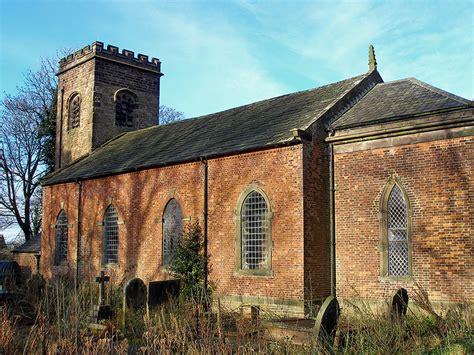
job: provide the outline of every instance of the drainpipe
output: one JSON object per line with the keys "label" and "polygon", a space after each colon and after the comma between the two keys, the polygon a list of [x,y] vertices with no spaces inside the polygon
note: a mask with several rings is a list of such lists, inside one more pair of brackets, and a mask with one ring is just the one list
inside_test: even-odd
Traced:
{"label": "drainpipe", "polygon": [[[330,196],[329,195],[330,209],[330,224],[331,256],[331,296],[336,297],[336,243],[335,220],[335,190],[334,167],[334,152],[333,145],[331,142],[329,145],[329,161],[330,159],[329,170]],[[333,136],[335,131],[331,130],[329,132],[329,136]]]}
{"label": "drainpipe", "polygon": [[62,148],[63,128],[63,113],[64,93],[64,87],[62,87],[61,90],[61,105],[60,116],[59,135],[59,144],[58,161],[58,165],[57,169],[60,169],[62,164]]}
{"label": "drainpipe", "polygon": [[203,193],[204,202],[203,215],[203,252],[205,261],[204,270],[204,290],[207,290],[208,282],[208,237],[207,233],[208,227],[208,162],[207,158],[203,157],[200,159],[204,166]]}
{"label": "drainpipe", "polygon": [[75,180],[78,185],[78,193],[77,214],[77,229],[76,250],[76,277],[75,284],[76,290],[77,290],[79,286],[80,266],[79,267],[80,261],[80,253],[81,231],[81,200],[82,188],[82,184],[79,180]]}

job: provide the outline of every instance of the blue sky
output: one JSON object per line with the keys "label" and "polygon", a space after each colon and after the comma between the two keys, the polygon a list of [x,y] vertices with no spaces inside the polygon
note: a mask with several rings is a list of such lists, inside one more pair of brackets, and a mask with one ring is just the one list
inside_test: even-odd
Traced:
{"label": "blue sky", "polygon": [[96,40],[160,58],[165,76],[162,78],[161,103],[183,111],[188,118],[295,91],[311,88],[367,72],[367,49],[369,44],[374,44],[381,75],[385,81],[414,77],[453,93],[470,99],[474,98],[473,80],[474,70],[474,1],[464,0],[436,1],[247,1],[50,1],[0,0],[0,92],[13,93],[28,68],[37,69],[40,57],[53,57],[57,51],[65,48],[78,49]]}
{"label": "blue sky", "polygon": [[394,80],[412,76],[451,92],[470,99],[474,97],[473,81],[474,65],[473,22],[474,2],[465,0],[437,1],[357,1],[346,2],[326,1],[114,1],[22,1],[0,0],[1,25],[0,60],[1,69],[0,92],[12,92],[26,70],[37,66],[40,57],[53,56],[57,50],[65,48],[80,48],[96,40],[160,58],[163,72],[161,98],[162,103],[183,111],[189,117],[208,113],[282,94],[314,87],[360,74],[367,70],[367,46],[372,43],[375,47],[380,72],[385,81]]}

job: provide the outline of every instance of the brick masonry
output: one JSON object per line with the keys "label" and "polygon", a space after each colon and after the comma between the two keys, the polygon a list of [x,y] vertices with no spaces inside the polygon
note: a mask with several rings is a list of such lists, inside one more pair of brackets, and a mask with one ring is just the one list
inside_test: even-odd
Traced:
{"label": "brick masonry", "polygon": [[[474,188],[473,176],[474,138],[470,136],[443,140],[439,140],[345,153],[335,154],[336,204],[336,233],[337,285],[338,295],[347,298],[386,298],[398,287],[406,287],[410,293],[417,281],[428,292],[431,300],[448,301],[474,301],[474,240],[473,236],[474,206],[473,198]],[[380,197],[391,175],[398,177],[408,194],[412,210],[412,244],[413,250],[412,265],[413,277],[408,280],[398,280],[380,276],[380,227],[379,223]]]}
{"label": "brick masonry", "polygon": [[[209,188],[208,247],[210,259],[210,280],[215,286],[217,294],[224,295],[255,296],[267,299],[303,301],[304,297],[304,265],[303,186],[303,144],[209,160]],[[100,271],[102,256],[102,221],[106,209],[111,202],[117,208],[119,215],[119,265],[107,269],[115,284],[122,284],[137,276],[146,282],[169,279],[169,275],[161,266],[162,245],[161,220],[164,209],[170,198],[176,198],[182,207],[185,224],[197,219],[202,223],[203,203],[203,163],[197,162],[153,169],[82,181],[81,216],[81,275],[84,280],[90,280]],[[78,184],[68,183],[44,187],[43,202],[42,272],[47,278],[59,274],[69,274],[73,276],[76,260]],[[255,184],[265,192],[270,202],[273,214],[272,225],[272,276],[243,276],[236,273],[236,252],[237,200],[249,184]],[[68,254],[69,266],[53,266],[55,241],[55,221],[62,207],[66,210],[69,225]],[[310,267],[317,268],[317,262],[313,262]],[[303,313],[301,306],[296,312]]]}

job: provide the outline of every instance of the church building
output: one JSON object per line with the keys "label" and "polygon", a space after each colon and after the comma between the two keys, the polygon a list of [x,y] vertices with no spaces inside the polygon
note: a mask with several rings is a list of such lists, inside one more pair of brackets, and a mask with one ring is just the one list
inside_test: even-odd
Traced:
{"label": "church building", "polygon": [[377,69],[373,47],[369,48],[369,71],[325,86],[268,99],[217,113],[158,126],[161,62],[157,59],[96,42],[60,60],[58,95],[56,170],[43,180],[43,227],[41,247],[41,273],[48,278],[63,274],[87,283],[103,269],[115,284],[123,285],[138,278],[147,286],[170,279],[169,265],[183,228],[197,221],[203,229],[209,259],[208,276],[216,297],[229,306],[254,305],[276,312],[298,316],[306,315],[310,307],[331,294],[347,299],[382,300],[402,286],[410,292],[419,283],[434,302],[474,302],[474,212],[473,149],[474,119],[472,102],[412,78],[384,82]]}

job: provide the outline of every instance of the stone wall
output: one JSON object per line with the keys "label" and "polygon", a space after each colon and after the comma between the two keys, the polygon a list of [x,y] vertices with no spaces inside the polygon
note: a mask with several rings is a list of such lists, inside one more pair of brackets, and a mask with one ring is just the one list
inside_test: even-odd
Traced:
{"label": "stone wall", "polygon": [[[411,295],[417,281],[426,290],[433,301],[474,301],[474,244],[473,231],[474,201],[473,197],[474,189],[473,175],[474,138],[470,136],[439,140],[430,140],[431,132],[417,138],[419,143],[397,145],[397,141],[406,142],[406,136],[390,139],[391,147],[370,149],[372,142],[366,142],[362,150],[341,152],[335,155],[336,184],[337,282],[338,295],[347,298],[386,298],[398,287],[405,287]],[[391,176],[398,178],[408,195],[412,211],[411,237],[412,243],[412,276],[407,278],[381,277],[380,199],[384,188]]]}
{"label": "stone wall", "polygon": [[[252,296],[263,304],[291,305],[293,313],[303,314],[304,283],[303,240],[303,200],[302,145],[287,147],[209,160],[209,187],[208,248],[210,259],[210,282],[216,287],[216,296]],[[169,275],[161,265],[162,246],[161,219],[166,203],[174,196],[181,205],[185,224],[198,220],[202,223],[203,209],[203,179],[204,167],[201,162],[197,162],[122,174],[98,179],[82,181],[81,196],[81,278],[87,281],[97,274],[101,267],[102,256],[103,216],[110,202],[117,208],[119,216],[119,264],[106,267],[114,283],[121,284],[137,276],[147,282],[168,279]],[[71,183],[43,187],[43,209],[42,272],[47,278],[62,273],[73,275],[76,259],[78,183]],[[273,214],[272,225],[272,276],[245,276],[236,272],[237,202],[244,190],[252,184],[263,190],[269,199]],[[62,207],[67,211],[69,228],[69,266],[53,266],[54,236],[54,223]]]}
{"label": "stone wall", "polygon": [[16,261],[20,267],[22,275],[23,280],[27,280],[31,278],[31,276],[37,273],[37,260],[34,254],[32,253],[12,253],[12,260]]}
{"label": "stone wall", "polygon": [[[56,168],[62,167],[87,154],[108,140],[122,133],[154,125],[158,123],[159,90],[161,63],[154,57],[150,63],[148,57],[140,54],[136,59],[133,52],[124,49],[121,54],[117,47],[108,45],[105,49],[102,43],[96,42],[61,60],[60,65],[58,82],[56,152]],[[121,89],[128,89],[136,95],[138,100],[137,107],[133,112],[133,127],[115,126],[115,93]],[[71,128],[69,113],[69,102],[72,95],[76,93],[80,95],[80,125],[76,128]]]}

